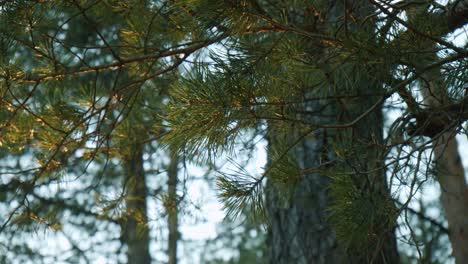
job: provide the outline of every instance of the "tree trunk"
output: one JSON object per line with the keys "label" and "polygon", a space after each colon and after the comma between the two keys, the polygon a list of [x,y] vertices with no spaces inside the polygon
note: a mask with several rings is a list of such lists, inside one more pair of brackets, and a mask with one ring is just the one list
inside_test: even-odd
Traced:
{"label": "tree trunk", "polygon": [[[290,199],[284,199],[284,192],[275,183],[269,182],[267,192],[267,206],[270,223],[269,236],[269,253],[270,263],[305,263],[399,263],[393,224],[376,223],[378,230],[376,230],[377,237],[372,239],[375,243],[368,245],[361,252],[350,251],[337,239],[336,234],[330,221],[330,205],[334,202],[329,192],[332,183],[329,177],[318,172],[304,174],[296,185],[292,187]],[[365,167],[359,167],[362,172],[368,171],[367,179],[361,175],[355,178],[360,182],[356,185],[361,187],[360,192],[371,192],[375,195],[389,198],[389,193],[383,168],[383,155],[382,150],[375,146],[363,147],[362,143],[381,142],[382,134],[382,115],[379,108],[354,128],[354,136],[356,137],[350,145],[360,145],[356,152],[363,150],[355,160],[351,157],[347,157],[347,162],[357,167],[360,162],[365,163]],[[314,135],[303,140],[294,150],[294,154],[302,170],[320,167],[320,161],[325,161],[323,156],[333,157],[332,148],[327,142],[331,142],[332,136],[335,143],[340,140],[338,133],[332,135],[323,130],[318,130]],[[274,148],[275,141],[270,139],[270,148]],[[370,188],[368,182],[373,182]],[[369,105],[370,101],[362,104]],[[363,245],[367,241],[362,241]]]}
{"label": "tree trunk", "polygon": [[[329,205],[328,189],[330,184],[330,179],[318,173],[309,173],[302,178],[293,188],[291,197],[284,199],[281,188],[269,181],[267,188],[267,207],[270,224],[268,235],[269,263],[281,264],[298,263],[296,264],[346,263],[346,254],[343,248],[338,245],[336,237],[328,221],[327,209]],[[316,134],[314,139],[309,138],[302,141],[300,146],[296,148],[295,154],[298,161],[306,168],[318,167],[319,156],[324,148],[325,139],[323,131]],[[269,149],[274,148],[275,140],[270,140]]]}
{"label": "tree trunk", "polygon": [[[447,129],[447,127],[442,127],[447,130],[438,135],[432,135],[433,140],[434,160],[436,170],[435,174],[441,188],[441,200],[448,224],[449,230],[449,236],[453,249],[452,254],[455,258],[457,263],[468,263],[468,217],[465,216],[468,211],[468,186],[465,177],[465,173],[457,147],[454,129]],[[422,89],[423,101],[423,108],[436,109],[445,105],[449,105],[453,103],[449,96],[449,88],[445,84],[440,68],[434,68],[429,70],[423,71],[426,66],[440,59],[435,52],[439,49],[431,40],[422,39],[414,34],[414,39],[418,41],[421,53],[417,58],[416,70],[419,71],[421,78],[420,85]],[[459,1],[450,7],[451,11],[448,18],[449,21],[459,21],[456,23],[451,23],[452,29],[462,26],[467,21],[468,7],[468,1]],[[418,16],[427,16],[427,10],[416,10],[414,18],[410,16],[410,22]]]}
{"label": "tree trunk", "polygon": [[468,263],[468,218],[466,214],[468,211],[468,189],[464,174],[464,169],[458,152],[456,139],[452,133],[445,133],[440,139],[436,141],[434,150],[435,156],[437,178],[441,187],[441,199],[442,203],[448,223],[449,231],[449,236],[453,249],[452,254],[455,258],[457,263]]}
{"label": "tree trunk", "polygon": [[168,264],[177,264],[177,245],[179,237],[178,224],[178,199],[177,194],[178,172],[178,157],[176,151],[172,151],[171,160],[167,170],[168,180],[168,200],[166,205],[166,209],[168,217],[168,226],[169,230],[168,243],[168,252],[169,260]]}
{"label": "tree trunk", "polygon": [[[436,176],[441,188],[441,200],[448,224],[449,230],[449,236],[452,246],[452,254],[455,258],[457,263],[468,263],[468,217],[465,216],[468,211],[468,186],[466,181],[464,168],[457,147],[457,141],[453,129],[451,129],[437,136],[433,142],[434,150],[434,161],[436,169]],[[438,68],[422,73],[421,76],[424,80],[421,84],[425,107],[434,108],[452,103],[447,95],[449,90],[444,85],[440,71]],[[438,59],[437,55],[434,53],[421,59],[423,61],[434,61]],[[427,47],[431,47],[431,43],[427,43]]]}
{"label": "tree trunk", "polygon": [[[284,199],[284,192],[272,181],[268,181],[266,203],[270,224],[268,236],[269,258],[270,263],[281,264],[298,263],[296,264],[347,263],[399,263],[399,259],[393,227],[381,233],[374,245],[362,252],[350,251],[338,240],[335,232],[330,222],[330,205],[334,202],[329,192],[332,179],[320,172],[312,172],[303,174],[295,186],[291,186],[289,199]],[[386,197],[389,195],[384,170],[375,168],[382,168],[383,157],[382,150],[375,144],[371,147],[365,148],[373,142],[381,142],[383,125],[381,109],[377,108],[373,113],[357,124],[353,129],[353,143],[367,150],[360,155],[359,160],[364,162],[366,168],[374,182],[372,187],[367,186],[364,177],[357,177],[362,192],[370,191],[377,192]],[[343,132],[318,129],[313,134],[303,139],[291,152],[295,157],[301,169],[317,168],[325,161],[333,161],[337,159],[332,146],[328,142],[340,142]],[[335,21],[330,26],[336,25],[345,12],[343,2],[339,1],[329,1],[330,7],[328,21]],[[356,108],[348,107],[351,111],[348,117],[352,120],[375,103],[371,98],[361,100]],[[365,80],[359,80],[363,87],[363,93],[373,89],[374,94],[380,85]],[[318,116],[304,117],[313,123],[329,123],[334,121]],[[348,1],[355,5],[359,5],[358,12],[368,12],[370,8],[361,8],[367,4],[362,1]],[[274,149],[280,139],[275,139],[274,132],[269,141],[269,149]],[[323,105],[304,104],[304,110],[320,109]],[[326,114],[334,118],[339,116],[339,111],[335,109]],[[319,51],[315,50],[316,57],[320,58]]]}
{"label": "tree trunk", "polygon": [[126,219],[127,219],[122,228],[124,242],[128,248],[127,254],[128,264],[151,264],[151,259],[149,249],[150,240],[149,236],[146,199],[147,195],[147,191],[143,166],[143,152],[144,146],[143,144],[135,143],[132,147],[129,154],[124,157],[125,185],[127,189],[126,198]]}

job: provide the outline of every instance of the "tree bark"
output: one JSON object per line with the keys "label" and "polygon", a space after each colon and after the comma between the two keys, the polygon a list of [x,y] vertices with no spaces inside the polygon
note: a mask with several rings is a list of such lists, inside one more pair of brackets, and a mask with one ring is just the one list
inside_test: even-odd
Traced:
{"label": "tree bark", "polygon": [[166,209],[168,217],[168,226],[169,230],[168,243],[168,255],[169,259],[168,264],[177,264],[177,245],[179,237],[178,224],[178,199],[177,194],[178,172],[178,157],[176,151],[172,151],[171,160],[167,170],[168,180],[168,200],[166,205]]}
{"label": "tree bark", "polygon": [[[468,218],[465,216],[468,211],[468,186],[465,177],[465,173],[457,147],[457,143],[455,129],[458,125],[453,123],[456,119],[449,118],[449,121],[442,131],[429,136],[433,141],[435,173],[441,188],[441,202],[447,219],[449,230],[449,236],[453,249],[452,254],[455,258],[457,263],[468,263]],[[445,84],[439,67],[423,72],[423,69],[429,64],[440,59],[435,52],[437,48],[435,44],[429,40],[419,38],[419,46],[427,48],[426,52],[422,52],[417,61],[416,70],[420,72],[421,79],[420,84],[422,89],[423,101],[423,109],[442,109],[455,104],[449,97],[449,88]],[[464,0],[455,2],[450,8],[448,20],[457,20],[457,28],[468,22],[468,2]],[[416,15],[428,15],[426,10],[417,11]],[[442,111],[446,118],[451,115],[446,111]],[[462,110],[466,97],[461,100]]]}
{"label": "tree bark", "polygon": [[[337,238],[330,221],[330,206],[333,200],[329,192],[332,180],[321,172],[305,173],[296,185],[291,187],[289,199],[285,200],[279,186],[269,180],[267,187],[267,211],[270,222],[268,237],[269,257],[270,263],[281,264],[295,263],[299,264],[346,263],[399,263],[399,258],[396,247],[396,242],[393,227],[381,234],[376,244],[365,252],[350,252]],[[316,168],[321,166],[324,158],[333,161],[336,157],[330,144],[332,138],[334,142],[340,141],[340,132],[318,129],[314,134],[305,138],[291,151],[298,162],[301,169]],[[381,142],[383,125],[381,109],[379,108],[369,116],[357,124],[354,128],[356,132],[355,143],[362,146],[376,142]],[[385,172],[381,168],[383,163],[382,150],[376,147],[368,150],[360,159],[365,161],[366,171],[374,171],[371,177],[375,180],[373,188],[383,195],[388,196],[389,192],[386,183]],[[329,26],[335,25],[345,13],[343,1],[329,1],[330,8],[328,18]],[[360,109],[354,109],[350,115],[351,119],[360,114],[374,103],[371,99],[362,99],[359,105]],[[369,5],[361,1],[346,1],[359,7],[360,12],[366,12],[370,11]],[[363,87],[375,93],[375,89],[379,89],[380,85],[362,80]],[[322,117],[310,116],[311,123],[326,123],[331,121]],[[283,141],[286,139],[275,139],[274,132],[269,141],[269,149],[274,148],[279,140]],[[318,104],[304,104],[304,110],[312,111],[323,106]],[[336,117],[340,115],[336,108],[326,115]],[[365,186],[365,180],[361,177],[361,186]]]}
{"label": "tree bark", "polygon": [[[441,188],[441,200],[448,224],[449,230],[449,236],[452,246],[452,254],[455,258],[457,263],[468,263],[468,219],[465,214],[468,212],[468,186],[465,177],[465,172],[457,146],[454,129],[449,130],[433,136],[435,172],[436,176]],[[436,69],[422,74],[423,81],[421,83],[425,106],[429,108],[434,108],[443,106],[452,103],[447,95],[448,91],[443,82],[439,69]],[[430,54],[430,58],[437,59],[436,54]]]}
{"label": "tree bark", "polygon": [[442,203],[448,223],[449,231],[449,237],[452,244],[452,254],[455,258],[457,263],[468,263],[468,217],[465,216],[468,211],[468,190],[466,180],[464,174],[464,170],[457,147],[457,141],[453,134],[448,132],[443,134],[435,143],[434,153],[435,157],[437,179],[441,187],[441,199]]}
{"label": "tree bark", "polygon": [[[270,263],[305,263],[399,263],[399,259],[394,232],[393,224],[378,226],[376,231],[377,237],[373,239],[374,243],[361,252],[350,251],[337,239],[333,226],[330,222],[330,205],[334,202],[329,192],[332,183],[329,177],[318,172],[304,174],[292,188],[291,197],[284,199],[284,191],[272,182],[268,182],[267,193],[267,208],[270,222],[269,237],[269,253]],[[373,183],[370,187],[363,175],[357,175],[358,184],[361,188],[360,192],[373,192],[380,196],[390,199],[383,166],[383,150],[375,146],[364,148],[361,144],[382,143],[382,115],[379,108],[373,113],[354,128],[355,138],[352,145],[361,145],[356,152],[363,150],[359,155],[358,161],[349,156],[346,161],[358,167],[360,163],[366,163],[359,169],[363,172],[369,171],[366,177]],[[313,135],[303,140],[294,150],[294,155],[298,161],[301,169],[316,168],[321,166],[320,161],[324,161],[324,155],[331,159],[337,158],[331,152],[332,146],[328,144],[332,139],[336,142],[340,141],[338,133],[332,134],[323,130],[319,130]],[[275,140],[270,140],[270,147],[274,148]],[[370,102],[362,104],[368,106]]]}
{"label": "tree bark", "polygon": [[127,257],[128,264],[151,264],[151,259],[149,249],[150,240],[149,236],[146,199],[147,195],[147,191],[143,166],[143,154],[144,144],[134,143],[129,154],[124,157],[123,163],[125,174],[125,185],[127,189],[126,198],[126,219],[127,219],[122,228],[124,243],[128,246]]}
{"label": "tree bark", "polygon": [[[335,235],[328,221],[327,210],[330,198],[327,191],[330,184],[330,179],[318,173],[311,173],[304,176],[293,188],[291,197],[284,199],[281,188],[269,181],[267,188],[267,207],[270,224],[268,235],[269,261],[276,264],[287,264],[292,263],[303,264],[314,263],[318,264],[327,263],[346,263],[347,257],[344,249],[339,246]],[[298,161],[307,168],[312,168],[318,166],[319,156],[324,147],[325,138],[323,131],[316,134],[314,139],[310,138],[303,140],[294,153]],[[275,140],[270,140],[269,149],[274,148]]]}

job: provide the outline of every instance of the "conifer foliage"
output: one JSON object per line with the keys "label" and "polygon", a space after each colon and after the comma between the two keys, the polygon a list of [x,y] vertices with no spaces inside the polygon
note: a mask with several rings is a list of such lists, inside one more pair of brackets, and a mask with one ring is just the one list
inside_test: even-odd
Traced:
{"label": "conifer foliage", "polygon": [[[413,212],[450,238],[453,258],[459,263],[468,262],[468,221],[464,213],[468,211],[468,189],[455,135],[466,135],[465,125],[468,117],[466,32],[462,30],[468,20],[468,1],[418,1],[352,0],[338,1],[189,0],[173,1],[64,0],[60,1],[0,1],[0,174],[0,241],[3,260],[46,259],[49,255],[24,242],[24,238],[39,227],[46,227],[61,233],[71,241],[71,255],[53,256],[63,261],[88,259],[96,254],[112,254],[124,259],[121,246],[105,253],[81,248],[68,233],[70,227],[91,233],[102,232],[108,241],[131,243],[125,230],[131,223],[145,238],[148,222],[145,201],[149,196],[170,197],[172,201],[157,198],[165,204],[178,205],[177,176],[170,181],[172,193],[165,196],[156,186],[147,186],[143,165],[144,153],[153,153],[155,145],[166,144],[173,158],[207,164],[223,155],[235,155],[238,139],[250,133],[268,140],[268,162],[262,175],[250,175],[241,168],[237,174],[221,174],[217,181],[219,196],[230,216],[248,215],[268,228],[269,262],[274,263],[399,263],[395,242],[399,238],[415,243],[419,258],[431,261],[433,252],[420,250],[418,237],[406,215]],[[442,206],[446,219],[432,219],[410,206],[429,178],[440,184]],[[399,216],[410,231],[409,237],[400,237],[396,231]]]}

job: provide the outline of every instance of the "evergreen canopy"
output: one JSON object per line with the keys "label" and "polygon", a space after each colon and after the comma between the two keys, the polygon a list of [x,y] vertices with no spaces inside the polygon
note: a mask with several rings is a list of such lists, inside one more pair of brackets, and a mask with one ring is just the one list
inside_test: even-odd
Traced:
{"label": "evergreen canopy", "polygon": [[[389,237],[393,238],[398,216],[406,214],[415,195],[428,178],[436,179],[442,188],[442,205],[447,219],[448,229],[436,220],[423,216],[449,235],[455,260],[459,263],[468,262],[468,221],[463,212],[468,211],[468,190],[455,136],[466,136],[468,56],[465,32],[458,30],[468,22],[468,1],[363,1],[215,1],[211,0],[169,1],[0,1],[0,117],[1,193],[2,209],[0,233],[13,235],[18,228],[39,223],[60,231],[64,215],[56,213],[68,205],[61,187],[56,187],[50,196],[44,195],[44,188],[60,185],[68,175],[87,175],[87,187],[79,192],[95,192],[100,203],[79,204],[80,213],[104,219],[120,227],[125,214],[119,214],[123,200],[103,199],[99,195],[110,188],[117,192],[126,190],[126,184],[109,176],[101,186],[100,173],[84,173],[97,165],[105,171],[113,159],[134,164],[133,155],[149,149],[146,144],[154,141],[168,145],[184,157],[205,165],[223,154],[232,155],[240,138],[262,135],[268,142],[268,163],[262,175],[249,175],[239,168],[239,173],[218,177],[219,196],[231,217],[246,212],[276,229],[272,213],[295,202],[304,178],[313,178],[323,186],[326,206],[311,206],[329,219],[340,246],[354,256],[356,261],[381,262],[391,259],[382,244]],[[405,186],[410,190],[404,201],[398,199]],[[399,117],[389,118],[390,110]],[[463,44],[455,43],[454,38],[462,39]]]}

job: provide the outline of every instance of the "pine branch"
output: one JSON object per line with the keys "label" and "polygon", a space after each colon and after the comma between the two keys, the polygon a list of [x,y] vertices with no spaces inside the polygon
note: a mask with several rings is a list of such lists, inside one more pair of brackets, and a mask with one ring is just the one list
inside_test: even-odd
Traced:
{"label": "pine branch", "polygon": [[[379,10],[396,21],[409,30],[409,31],[426,39],[434,41],[434,42],[453,50],[461,54],[467,54],[468,52],[464,48],[460,48],[449,42],[440,38],[449,33],[449,31],[439,32],[440,36],[433,36],[425,33],[415,27],[397,16],[397,14],[390,12],[386,7],[374,0],[369,0],[372,4],[376,6]],[[398,40],[397,37],[394,41]]]}
{"label": "pine branch", "polygon": [[172,56],[182,55],[186,57],[191,54],[214,43],[218,42],[226,38],[228,35],[222,35],[205,40],[202,42],[190,45],[188,47],[171,50],[164,51],[153,54],[134,57],[132,58],[124,59],[111,63],[93,67],[82,68],[78,69],[36,76],[23,76],[18,78],[7,76],[0,76],[1,78],[12,80],[21,83],[35,83],[47,80],[63,78],[69,76],[77,75],[85,73],[95,72],[99,72],[105,70],[109,70],[121,68],[127,66],[128,64],[139,63],[152,60],[156,60],[168,57],[174,57]]}

